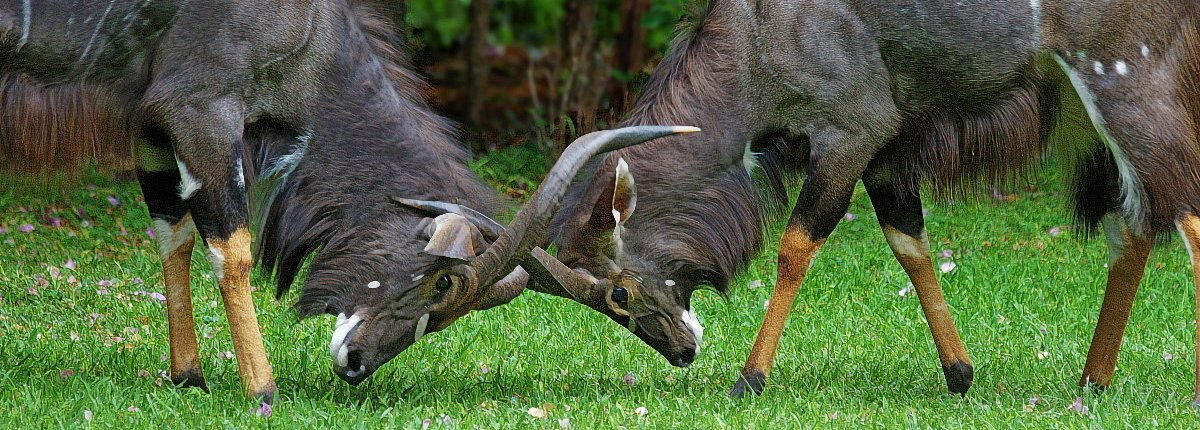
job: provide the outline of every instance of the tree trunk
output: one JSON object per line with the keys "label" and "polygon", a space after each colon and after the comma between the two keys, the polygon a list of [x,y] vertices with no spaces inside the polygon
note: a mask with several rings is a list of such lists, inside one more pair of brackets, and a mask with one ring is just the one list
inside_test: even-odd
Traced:
{"label": "tree trunk", "polygon": [[613,57],[613,69],[621,72],[626,80],[610,79],[608,83],[608,99],[614,115],[618,117],[624,113],[627,107],[632,101],[630,80],[640,73],[649,56],[645,41],[646,35],[646,29],[641,24],[641,20],[651,5],[651,0],[621,0],[620,9],[620,28],[617,33],[617,37]]}
{"label": "tree trunk", "polygon": [[467,49],[467,103],[466,112],[468,128],[467,137],[477,153],[485,151],[487,139],[483,132],[484,125],[482,120],[488,74],[487,41],[489,26],[491,0],[472,0],[470,7],[470,26]]}
{"label": "tree trunk", "polygon": [[[596,0],[566,0],[560,66],[565,67],[566,75],[560,95],[558,115],[557,139],[560,144],[592,130],[596,127],[595,116],[603,86],[597,78],[597,73],[602,71],[595,29],[596,7]],[[567,123],[568,118],[572,124]]]}

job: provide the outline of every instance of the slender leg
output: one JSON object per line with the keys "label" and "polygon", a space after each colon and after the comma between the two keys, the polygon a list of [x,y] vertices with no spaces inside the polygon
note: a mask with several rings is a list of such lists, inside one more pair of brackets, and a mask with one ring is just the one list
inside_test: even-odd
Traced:
{"label": "slender leg", "polygon": [[166,293],[171,365],[171,380],[177,385],[207,389],[199,359],[190,287],[190,267],[196,232],[195,227],[186,207],[175,192],[179,182],[179,173],[173,170],[145,171],[148,163],[143,163],[137,174],[146,202],[151,214],[163,269]]}
{"label": "slender leg", "polygon": [[273,398],[276,388],[271,367],[267,358],[250,291],[249,275],[252,259],[242,155],[243,108],[236,97],[212,100],[205,109],[156,109],[170,114],[165,122],[166,129],[174,142],[176,160],[181,177],[180,196],[186,203],[196,225],[207,246],[209,259],[216,274],[229,323],[241,379],[248,396],[270,402]]}
{"label": "slender leg", "polygon": [[[772,366],[786,321],[797,293],[821,246],[845,213],[857,181],[865,167],[867,156],[860,159],[842,159],[830,157],[818,165],[810,164],[808,174],[781,240],[781,246],[778,258],[777,281],[763,322],[746,363],[737,382],[730,393],[731,397],[741,397],[750,392],[761,393]],[[830,139],[835,143],[841,139]]]}
{"label": "slender leg", "polygon": [[1109,246],[1109,270],[1102,307],[1082,376],[1079,382],[1081,386],[1094,386],[1102,389],[1109,385],[1115,368],[1119,349],[1134,300],[1151,248],[1152,243],[1150,239],[1136,234],[1130,230],[1123,220],[1114,215],[1109,215],[1105,220],[1105,231]]}
{"label": "slender leg", "polygon": [[[1177,220],[1177,225],[1189,254],[1193,270],[1193,279],[1196,295],[1197,321],[1200,321],[1200,217],[1195,214],[1188,214]],[[1196,334],[1197,349],[1195,369],[1196,375],[1194,397],[1191,407],[1200,407],[1200,324],[1198,324]]]}
{"label": "slender leg", "polygon": [[948,389],[952,393],[965,394],[971,386],[973,378],[973,367],[958,333],[945,301],[934,270],[924,226],[919,194],[915,191],[898,196],[892,183],[876,187],[868,187],[868,192],[888,243],[897,261],[901,264],[916,289],[921,306],[929,326],[946,380]]}

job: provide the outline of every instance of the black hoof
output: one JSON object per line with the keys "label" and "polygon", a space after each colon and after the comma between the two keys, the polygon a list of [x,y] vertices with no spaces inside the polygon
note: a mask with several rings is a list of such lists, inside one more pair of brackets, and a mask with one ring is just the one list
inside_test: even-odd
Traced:
{"label": "black hoof", "polygon": [[174,385],[184,388],[197,388],[208,394],[209,390],[202,373],[199,369],[192,369],[181,373],[180,375],[172,375],[171,380]]}
{"label": "black hoof", "polygon": [[251,396],[253,399],[257,400],[262,403],[267,404],[272,404],[275,397],[276,389],[273,385],[270,389],[265,390],[257,392]]}
{"label": "black hoof", "polygon": [[955,394],[964,395],[967,393],[973,382],[973,367],[969,364],[957,361],[948,366],[943,366],[943,370],[947,383],[948,391]]}
{"label": "black hoof", "polygon": [[1108,385],[1094,380],[1089,377],[1085,376],[1080,379],[1079,384],[1081,387],[1089,390],[1096,394],[1099,394],[1103,392],[1107,389]]}
{"label": "black hoof", "polygon": [[731,398],[739,399],[744,397],[748,394],[752,394],[757,395],[761,394],[764,388],[766,376],[761,372],[757,371],[743,371],[729,394]]}

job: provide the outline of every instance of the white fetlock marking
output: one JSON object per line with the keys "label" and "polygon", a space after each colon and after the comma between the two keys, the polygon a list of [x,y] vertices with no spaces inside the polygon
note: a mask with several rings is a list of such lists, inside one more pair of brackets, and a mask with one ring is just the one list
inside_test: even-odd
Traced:
{"label": "white fetlock marking", "polygon": [[910,257],[919,258],[924,258],[929,256],[929,250],[925,233],[923,232],[917,237],[912,237],[890,227],[884,229],[885,239],[893,250],[898,254]]}
{"label": "white fetlock marking", "polygon": [[160,257],[165,260],[178,249],[186,243],[195,238],[195,224],[187,217],[187,221],[179,224],[177,230],[169,223],[163,220],[155,219],[152,226],[159,249]]}
{"label": "white fetlock marking", "polygon": [[225,260],[225,256],[221,250],[211,245],[208,248],[209,253],[208,257],[212,267],[218,280],[224,279],[224,276],[223,268]]}
{"label": "white fetlock marking", "polygon": [[347,340],[346,337],[352,329],[360,323],[362,319],[359,315],[355,314],[347,318],[344,313],[338,315],[336,326],[329,345],[329,352],[335,363],[340,367],[345,367],[348,362],[348,349],[346,345]]}
{"label": "white fetlock marking", "polygon": [[[1123,220],[1116,215],[1110,214],[1102,217],[1102,223],[1105,230],[1106,241],[1109,255],[1108,261],[1109,267],[1123,256],[1126,244],[1125,239],[1125,224]],[[1187,243],[1185,238],[1185,244]]]}
{"label": "white fetlock marking", "polygon": [[699,352],[700,347],[704,330],[693,310],[690,310],[682,312],[681,318],[685,325],[693,335],[696,341],[697,353]]}
{"label": "white fetlock marking", "polygon": [[420,339],[424,335],[426,331],[429,318],[429,314],[427,313],[422,315],[417,322],[416,328],[414,334],[414,342]]}

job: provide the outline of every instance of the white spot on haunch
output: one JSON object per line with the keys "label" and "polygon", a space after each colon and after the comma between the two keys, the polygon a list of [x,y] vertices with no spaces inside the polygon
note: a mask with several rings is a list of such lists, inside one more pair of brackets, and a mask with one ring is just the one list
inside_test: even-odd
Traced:
{"label": "white spot on haunch", "polygon": [[223,267],[225,260],[225,256],[221,250],[212,246],[208,246],[209,253],[208,258],[215,273],[218,280],[223,279]]}
{"label": "white spot on haunch", "polygon": [[429,318],[429,314],[427,312],[418,319],[414,334],[414,343],[422,337],[423,337],[426,331]]}
{"label": "white spot on haunch", "polygon": [[1103,63],[1099,61],[1094,61],[1093,64],[1093,68],[1096,74],[1103,75],[1105,72]]}
{"label": "white spot on haunch", "polygon": [[346,344],[349,339],[346,339],[351,330],[359,324],[362,320],[360,316],[355,314],[347,318],[344,313],[338,315],[337,323],[329,345],[329,352],[336,365],[340,367],[345,367],[348,363],[348,348]]}
{"label": "white spot on haunch", "polygon": [[673,280],[668,279],[664,281],[665,285],[669,287],[672,287],[676,285],[676,282]]}
{"label": "white spot on haunch", "polygon": [[1129,73],[1127,64],[1123,60],[1119,60],[1114,63],[1114,69],[1118,74],[1123,76]]}
{"label": "white spot on haunch", "polygon": [[172,225],[166,221],[158,219],[154,220],[152,226],[159,247],[160,257],[164,260],[173,253],[185,243],[194,238],[195,234],[195,226],[189,217],[186,222],[180,223],[177,231],[173,229]]}
{"label": "white spot on haunch", "polygon": [[704,329],[695,314],[695,312],[689,309],[689,310],[682,312],[681,319],[685,325],[692,334],[695,339],[698,353],[700,348]]}
{"label": "white spot on haunch", "polygon": [[197,191],[201,189],[202,183],[191,175],[186,165],[176,157],[177,166],[181,177],[181,181],[178,189],[179,195],[182,200],[186,200],[192,196]]}
{"label": "white spot on haunch", "polygon": [[1081,50],[1076,53],[1076,58],[1080,61],[1085,61],[1087,58],[1087,54],[1086,52]]}
{"label": "white spot on haunch", "polygon": [[417,275],[413,275],[411,279],[414,282],[416,282],[422,279],[425,276],[422,274],[415,274]]}
{"label": "white spot on haunch", "polygon": [[381,283],[378,281],[371,281],[365,286],[370,289],[375,289],[380,287]]}
{"label": "white spot on haunch", "polygon": [[1148,59],[1150,54],[1150,50],[1148,46],[1146,44],[1142,44],[1140,52],[1143,57]]}

